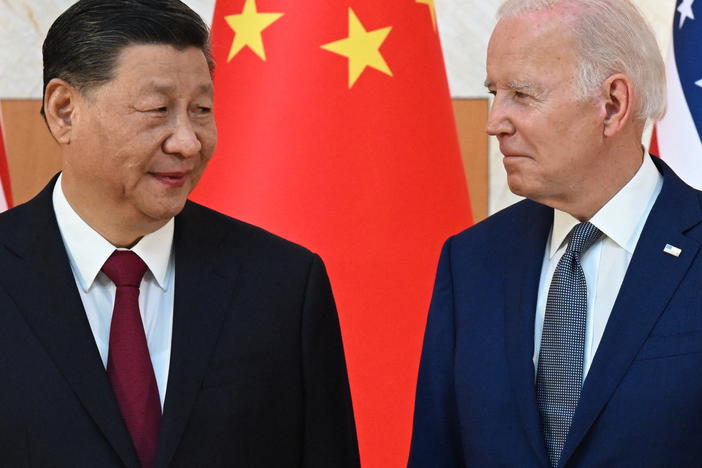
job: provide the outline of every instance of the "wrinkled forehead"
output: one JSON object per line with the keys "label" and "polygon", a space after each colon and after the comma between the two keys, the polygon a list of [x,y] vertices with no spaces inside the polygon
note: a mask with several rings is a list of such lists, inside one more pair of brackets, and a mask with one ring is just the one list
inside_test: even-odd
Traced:
{"label": "wrinkled forehead", "polygon": [[555,71],[560,75],[573,73],[576,59],[576,43],[569,18],[556,15],[553,10],[533,12],[500,20],[493,31],[489,42],[487,54],[487,80],[508,79],[501,75],[508,74],[510,80],[515,79],[515,75],[533,75],[532,79],[541,76],[547,76]]}
{"label": "wrinkled forehead", "polygon": [[547,48],[555,46],[557,48],[573,48],[575,44],[575,38],[574,29],[577,23],[575,14],[568,10],[552,8],[524,13],[520,15],[504,18],[499,21],[492,32],[488,46],[488,54],[494,47],[499,46],[502,50],[527,52],[535,48]]}
{"label": "wrinkled forehead", "polygon": [[115,76],[126,76],[143,81],[153,81],[154,77],[158,77],[162,81],[172,81],[186,76],[190,76],[204,83],[211,83],[211,76],[205,55],[202,50],[192,46],[180,48],[167,44],[134,44],[122,48],[116,61]]}

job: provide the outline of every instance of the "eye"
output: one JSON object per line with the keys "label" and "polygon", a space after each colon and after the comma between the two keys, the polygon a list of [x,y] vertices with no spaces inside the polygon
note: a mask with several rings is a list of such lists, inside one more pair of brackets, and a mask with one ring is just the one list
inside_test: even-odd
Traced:
{"label": "eye", "polygon": [[164,106],[160,107],[158,107],[150,110],[150,112],[157,113],[166,113],[168,110],[168,108]]}
{"label": "eye", "polygon": [[212,107],[207,105],[205,105],[191,104],[189,112],[190,112],[196,115],[202,116],[211,114],[212,112]]}
{"label": "eye", "polygon": [[527,98],[528,96],[528,95],[524,93],[519,91],[515,91],[514,94],[515,97],[519,99]]}
{"label": "eye", "polygon": [[496,91],[494,90],[488,90],[488,93],[493,96],[496,96]]}

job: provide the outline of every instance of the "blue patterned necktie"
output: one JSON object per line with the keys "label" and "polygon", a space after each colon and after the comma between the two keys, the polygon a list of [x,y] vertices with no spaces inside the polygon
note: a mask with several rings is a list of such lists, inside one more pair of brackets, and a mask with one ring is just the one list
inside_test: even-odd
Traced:
{"label": "blue patterned necktie", "polygon": [[547,449],[552,466],[557,466],[580,395],[583,379],[584,349],[587,314],[587,284],[581,264],[581,257],[597,240],[603,234],[592,223],[586,222],[575,226],[571,232],[569,243],[554,272],[548,293],[537,372],[537,401],[543,426]]}

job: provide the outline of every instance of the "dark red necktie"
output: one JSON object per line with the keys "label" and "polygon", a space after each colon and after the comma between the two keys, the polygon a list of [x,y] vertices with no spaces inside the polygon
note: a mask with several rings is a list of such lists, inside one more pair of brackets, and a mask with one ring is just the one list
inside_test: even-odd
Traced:
{"label": "dark red necktie", "polygon": [[150,357],[138,303],[140,283],[147,268],[146,264],[132,251],[115,251],[104,264],[102,271],[116,284],[116,294],[110,332],[107,371],[118,405],[129,432],[137,454],[143,468],[150,468],[154,465],[159,433],[161,410],[158,389]]}

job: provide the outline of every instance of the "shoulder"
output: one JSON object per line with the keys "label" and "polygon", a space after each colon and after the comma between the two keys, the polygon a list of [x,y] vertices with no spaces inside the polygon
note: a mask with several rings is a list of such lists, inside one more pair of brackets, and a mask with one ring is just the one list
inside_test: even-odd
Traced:
{"label": "shoulder", "polygon": [[17,206],[0,213],[0,233],[4,234],[5,232],[17,229],[18,225],[22,225],[27,220],[36,215],[38,210],[34,207],[32,203],[28,202]]}
{"label": "shoulder", "polygon": [[476,244],[486,247],[493,245],[504,245],[515,241],[517,236],[524,232],[526,228],[535,224],[548,224],[552,223],[553,209],[527,199],[512,205],[490,216],[484,220],[461,232],[449,239],[453,246],[467,246]]}
{"label": "shoulder", "polygon": [[52,201],[53,188],[58,175],[55,175],[52,179],[34,198],[4,212],[0,213],[0,237],[24,235],[33,231],[49,231],[54,227],[57,229]]}
{"label": "shoulder", "polygon": [[235,251],[239,255],[249,256],[285,262],[295,261],[308,263],[318,258],[316,254],[306,248],[261,228],[229,216],[188,200],[183,211],[175,219],[176,238],[181,237],[195,238],[199,244],[218,244],[226,251]]}
{"label": "shoulder", "polygon": [[441,263],[455,275],[470,279],[492,277],[515,263],[515,259],[543,255],[543,249],[553,220],[553,209],[529,200],[523,200],[493,215],[481,222],[448,239],[443,249]]}

